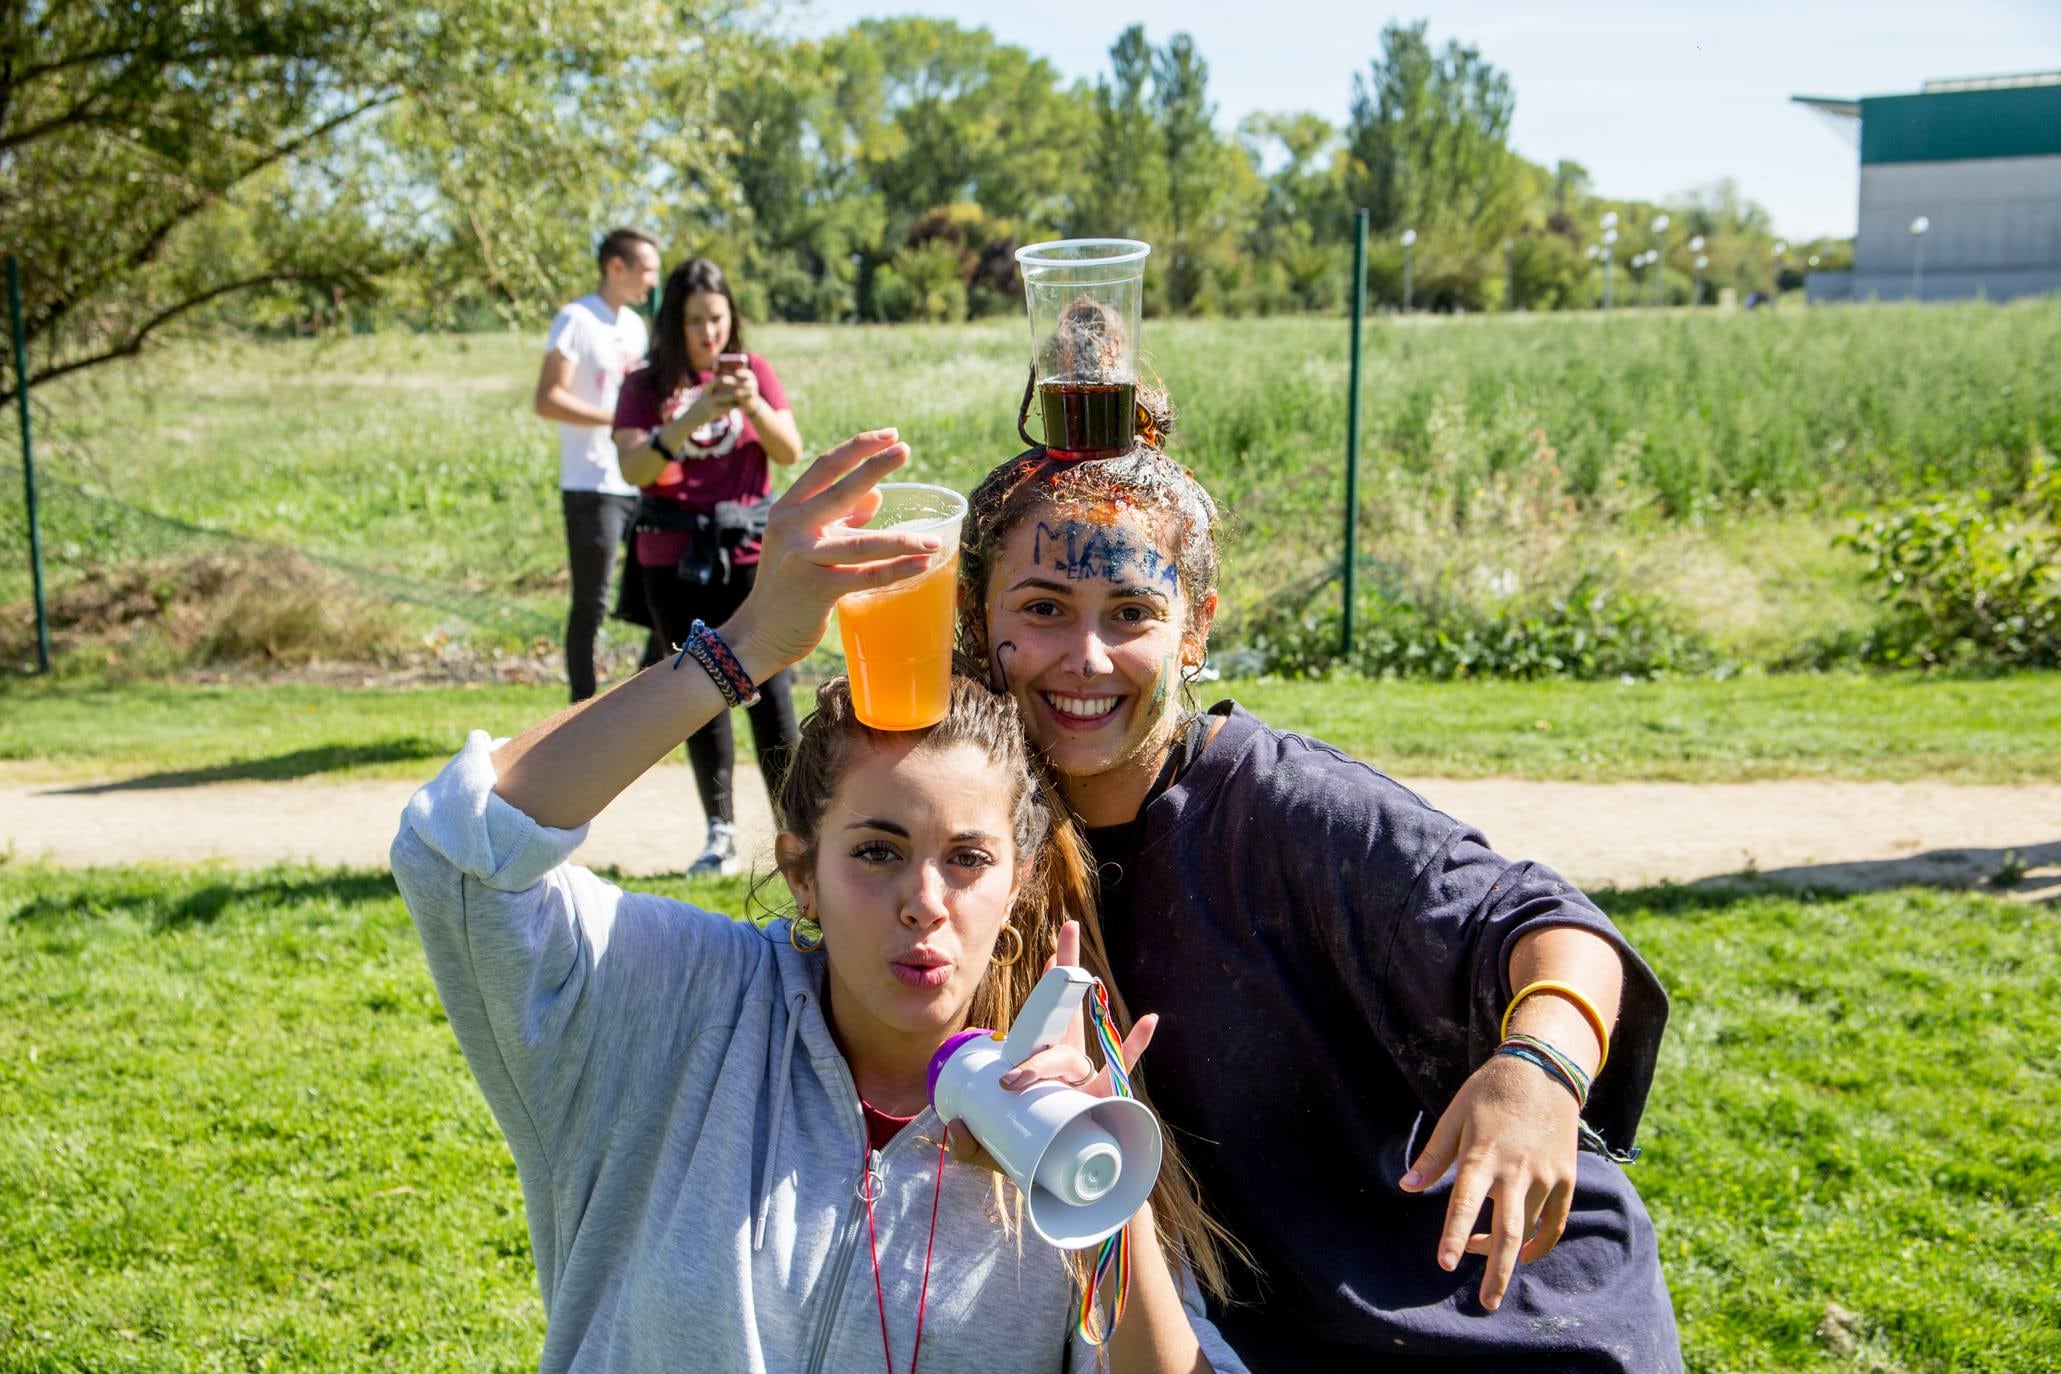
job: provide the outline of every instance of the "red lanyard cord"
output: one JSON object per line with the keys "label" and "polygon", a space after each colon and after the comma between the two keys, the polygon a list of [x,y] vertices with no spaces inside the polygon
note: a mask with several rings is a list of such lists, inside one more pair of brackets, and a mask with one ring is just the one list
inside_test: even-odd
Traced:
{"label": "red lanyard cord", "polygon": [[[908,1374],[916,1374],[920,1354],[929,1280],[934,1249],[935,1235],[946,1155],[946,1142],[941,1131],[932,1210],[915,1326],[915,1343]],[[864,1183],[870,1250],[875,1281],[877,1307],[880,1318],[884,1360],[889,1374],[894,1372],[885,1313],[884,1290],[878,1252],[874,1210],[876,1191],[869,1157]]]}

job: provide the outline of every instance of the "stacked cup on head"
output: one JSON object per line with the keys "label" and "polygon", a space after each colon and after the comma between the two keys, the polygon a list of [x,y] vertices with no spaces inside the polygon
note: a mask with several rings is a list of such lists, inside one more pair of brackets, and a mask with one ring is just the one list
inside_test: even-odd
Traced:
{"label": "stacked cup on head", "polygon": [[1138,338],[1141,318],[1144,270],[1149,244],[1128,239],[1074,239],[1033,244],[1017,251],[1031,327],[1033,371],[1043,419],[1046,449],[1063,458],[1087,458],[1129,451],[1135,430]]}
{"label": "stacked cup on head", "polygon": [[1147,1200],[1156,1181],[1162,1154],[1160,1127],[1150,1108],[1130,1097],[1099,1098],[1050,1081],[1015,1092],[1001,1088],[999,1078],[1040,1048],[1060,1042],[1081,1009],[1081,999],[1095,980],[1082,968],[1059,964],[1042,977],[1008,1036],[979,1028],[960,1032],[941,1045],[928,1070],[931,1101],[941,1120],[962,1120],[1025,1196],[1030,1223],[1039,1236],[1060,1249],[1083,1249],[1100,1243],[1119,1231]]}

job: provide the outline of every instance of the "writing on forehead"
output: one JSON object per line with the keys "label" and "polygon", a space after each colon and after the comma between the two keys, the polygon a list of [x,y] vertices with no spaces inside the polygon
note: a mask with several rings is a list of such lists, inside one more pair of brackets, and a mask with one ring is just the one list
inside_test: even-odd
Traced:
{"label": "writing on forehead", "polygon": [[1039,520],[1034,531],[1033,564],[1056,571],[1071,580],[1100,579],[1120,583],[1128,577],[1178,590],[1177,564],[1152,543],[1133,539],[1119,526],[1064,519],[1053,524]]}

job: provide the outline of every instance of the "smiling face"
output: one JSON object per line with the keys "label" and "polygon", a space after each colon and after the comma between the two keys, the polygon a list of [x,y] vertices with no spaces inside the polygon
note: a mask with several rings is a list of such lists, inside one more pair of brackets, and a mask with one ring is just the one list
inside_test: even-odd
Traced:
{"label": "smiling face", "polygon": [[1060,773],[1070,802],[1087,825],[1105,825],[1131,819],[1164,760],[1179,718],[1182,668],[1199,662],[1216,598],[1211,593],[1197,606],[1182,587],[1174,548],[1142,511],[1125,507],[1111,512],[1047,511],[1022,520],[1005,536],[988,578],[984,611],[992,673],[1020,704],[1030,738]]}
{"label": "smiling face", "polygon": [[695,369],[710,370],[714,368],[716,359],[728,343],[732,330],[732,319],[728,301],[720,291],[701,291],[689,296],[684,305],[683,316],[684,339],[690,363]]}
{"label": "smiling face", "polygon": [[794,834],[779,837],[780,857],[798,907],[820,923],[828,959],[832,1024],[858,1069],[867,1057],[913,1040],[928,1048],[961,1027],[1021,886],[1010,814],[1022,782],[970,743],[931,748],[917,735],[910,740],[859,745],[820,821],[813,864],[802,872],[797,862],[806,847]]}

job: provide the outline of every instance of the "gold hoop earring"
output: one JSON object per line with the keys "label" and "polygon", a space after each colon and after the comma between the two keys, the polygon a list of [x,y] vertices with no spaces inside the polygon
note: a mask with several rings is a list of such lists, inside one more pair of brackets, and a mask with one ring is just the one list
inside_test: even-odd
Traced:
{"label": "gold hoop earring", "polygon": [[1001,935],[1009,936],[1013,942],[1012,951],[1007,958],[993,957],[992,962],[1001,967],[1010,967],[1020,960],[1024,952],[1024,938],[1013,924],[1006,924],[998,936],[998,944]]}
{"label": "gold hoop earring", "polygon": [[805,945],[798,940],[800,918],[790,919],[789,943],[796,952],[806,955],[821,950],[825,941],[819,927],[817,935],[813,942]]}

